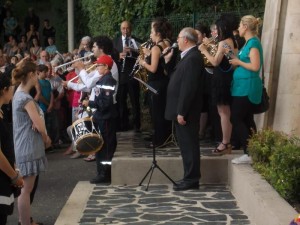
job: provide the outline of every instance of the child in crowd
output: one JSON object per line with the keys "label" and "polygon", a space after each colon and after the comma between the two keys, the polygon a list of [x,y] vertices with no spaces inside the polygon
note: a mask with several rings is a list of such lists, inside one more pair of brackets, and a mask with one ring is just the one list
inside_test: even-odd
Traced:
{"label": "child in crowd", "polygon": [[40,107],[43,111],[45,116],[45,122],[47,131],[49,135],[53,134],[52,121],[53,115],[52,111],[53,107],[53,95],[52,91],[51,84],[46,78],[49,70],[47,66],[42,64],[37,66],[38,77],[38,81],[39,85],[38,86],[40,90],[40,94],[39,98],[38,103]]}

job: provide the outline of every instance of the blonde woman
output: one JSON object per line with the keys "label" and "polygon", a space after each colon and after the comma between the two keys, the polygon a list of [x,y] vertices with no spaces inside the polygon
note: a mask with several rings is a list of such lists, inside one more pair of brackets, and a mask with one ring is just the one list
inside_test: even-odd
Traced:
{"label": "blonde woman", "polygon": [[263,50],[259,39],[257,36],[260,23],[261,25],[261,20],[251,15],[247,15],[242,18],[238,29],[240,36],[245,38],[246,42],[238,54],[238,56],[229,61],[232,65],[236,66],[233,76],[232,88],[231,91],[232,95],[231,116],[231,120],[236,130],[238,140],[243,148],[244,152],[244,156],[232,160],[232,163],[238,164],[243,163],[251,163],[251,159],[248,155],[247,147],[249,138],[252,131],[250,130],[256,130],[256,126],[254,120],[252,111],[253,105],[261,103],[262,89],[262,82],[259,74],[263,64]]}
{"label": "blonde woman", "polygon": [[42,111],[30,95],[29,92],[35,85],[38,81],[38,78],[36,68],[36,64],[30,61],[24,61],[18,65],[12,72],[13,82],[19,85],[14,95],[12,104],[13,112],[13,123],[14,143],[16,160],[16,164],[24,180],[24,186],[18,199],[18,205],[19,219],[22,225],[31,225],[30,214],[30,193],[32,192],[36,176],[46,169],[47,161],[45,154],[45,147],[51,146],[51,140],[47,134]]}

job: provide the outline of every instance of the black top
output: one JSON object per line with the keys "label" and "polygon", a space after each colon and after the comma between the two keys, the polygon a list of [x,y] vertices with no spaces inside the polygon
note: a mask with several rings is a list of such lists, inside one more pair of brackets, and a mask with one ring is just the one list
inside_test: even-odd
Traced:
{"label": "black top", "polygon": [[[165,65],[165,61],[163,57],[162,56],[159,60],[158,67],[155,73],[149,72],[148,70],[148,80],[149,82],[154,81],[167,79],[167,77],[164,71]],[[144,60],[149,64],[151,64],[151,55]],[[163,50],[162,46],[158,45],[154,45],[152,48],[156,46],[160,49],[161,53]]]}
{"label": "black top", "polygon": [[[3,153],[9,162],[12,167],[14,167],[15,158],[13,144],[12,126],[0,117],[0,141],[1,149]],[[11,180],[1,169],[0,171],[0,210],[1,214],[5,215],[9,215],[12,214],[14,206],[14,202],[8,203],[4,201],[1,201],[1,197],[8,198],[10,198],[13,192],[13,189],[11,184]]]}

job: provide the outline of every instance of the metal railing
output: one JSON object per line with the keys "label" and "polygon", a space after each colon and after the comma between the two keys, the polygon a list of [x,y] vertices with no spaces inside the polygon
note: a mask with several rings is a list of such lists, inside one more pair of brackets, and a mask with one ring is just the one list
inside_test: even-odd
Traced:
{"label": "metal railing", "polygon": [[[182,28],[187,27],[195,27],[196,23],[200,20],[202,24],[209,26],[213,23],[223,14],[233,14],[239,17],[250,14],[259,17],[263,18],[264,14],[264,8],[259,9],[245,10],[241,10],[226,12],[225,11],[219,12],[198,12],[190,14],[181,14],[166,16],[166,17],[172,25],[173,31],[173,36],[176,37]],[[134,35],[146,41],[149,38],[150,26],[152,18],[144,18],[146,19],[137,20],[133,21],[134,27]]]}

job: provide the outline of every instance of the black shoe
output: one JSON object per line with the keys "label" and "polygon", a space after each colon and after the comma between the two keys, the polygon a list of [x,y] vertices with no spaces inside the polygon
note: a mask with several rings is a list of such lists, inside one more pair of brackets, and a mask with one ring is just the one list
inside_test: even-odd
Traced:
{"label": "black shoe", "polygon": [[147,136],[149,137],[145,137],[144,140],[147,141],[152,141],[153,139],[153,137],[151,136]]}
{"label": "black shoe", "polygon": [[96,177],[90,180],[91,185],[92,184],[105,183],[106,183],[111,181],[110,177],[102,175],[97,175]]}
{"label": "black shoe", "polygon": [[135,128],[134,131],[136,133],[141,133],[141,132],[140,128]]}
{"label": "black shoe", "polygon": [[181,191],[193,189],[199,189],[199,184],[198,182],[194,182],[190,183],[191,182],[187,182],[182,181],[182,182],[176,184],[178,185],[174,185],[173,188],[174,191]]}

